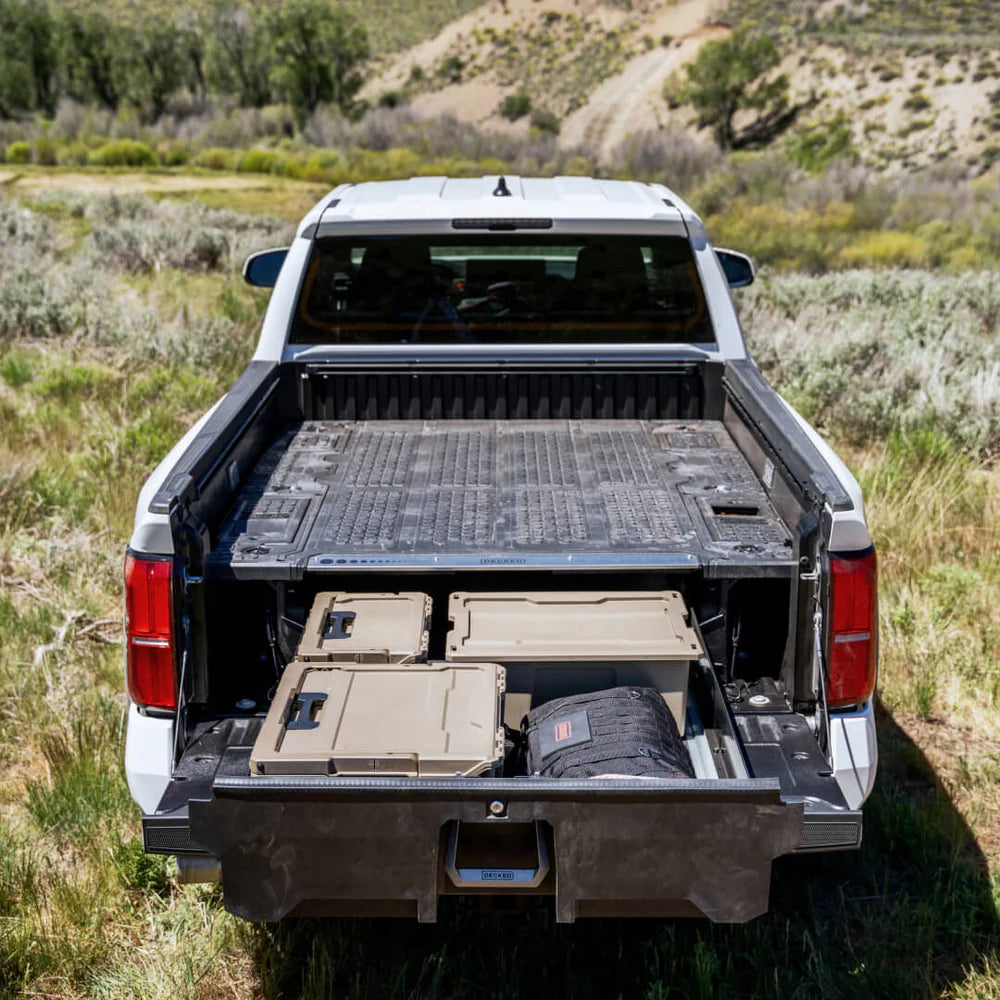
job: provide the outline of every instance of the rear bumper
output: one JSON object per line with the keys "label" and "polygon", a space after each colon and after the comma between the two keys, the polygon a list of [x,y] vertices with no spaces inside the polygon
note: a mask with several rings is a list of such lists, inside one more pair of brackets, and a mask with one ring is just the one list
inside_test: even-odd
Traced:
{"label": "rear bumper", "polygon": [[[174,854],[202,853],[220,860],[226,909],[248,920],[276,920],[288,915],[407,916],[434,922],[441,895],[546,895],[554,897],[556,919],[563,923],[590,916],[704,916],[718,922],[745,922],[767,911],[772,859],[791,852],[853,848],[860,842],[861,813],[820,803],[783,800],[777,779],[650,782],[620,780],[554,781],[545,779],[248,777],[243,752],[229,752],[211,782],[209,795],[143,819],[147,851]],[[502,856],[486,873],[492,884],[460,888],[448,874],[449,838],[459,829],[493,837],[498,841],[531,823],[545,843],[546,868],[532,883],[508,874]]]}

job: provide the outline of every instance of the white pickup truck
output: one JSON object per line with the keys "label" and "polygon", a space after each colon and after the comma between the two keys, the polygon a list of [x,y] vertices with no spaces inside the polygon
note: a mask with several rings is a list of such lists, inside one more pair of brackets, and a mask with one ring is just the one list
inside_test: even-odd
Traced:
{"label": "white pickup truck", "polygon": [[126,563],[128,726],[125,767],[149,852],[176,855],[182,880],[222,880],[226,907],[252,921],[302,914],[407,916],[433,922],[441,895],[553,899],[556,917],[702,915],[717,921],[745,921],[767,910],[772,859],[786,853],[857,849],[877,759],[872,705],[877,659],[876,561],[856,480],[819,436],[766,382],[748,355],[729,290],[754,280],[749,258],[710,246],[701,220],[664,185],[570,178],[491,177],[340,185],[302,219],[292,246],[253,254],[243,272],[249,283],[274,288],[255,355],[239,381],[178,443],[142,488]]}

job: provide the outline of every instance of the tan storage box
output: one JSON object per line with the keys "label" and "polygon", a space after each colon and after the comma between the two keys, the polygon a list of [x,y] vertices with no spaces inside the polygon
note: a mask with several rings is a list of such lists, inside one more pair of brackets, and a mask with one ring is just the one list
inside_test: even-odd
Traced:
{"label": "tan storage box", "polygon": [[423,776],[477,775],[490,770],[503,757],[504,737],[500,716],[505,677],[504,667],[491,663],[454,664],[435,662],[416,665],[328,664],[296,661],[287,666],[251,755],[251,773],[261,775],[317,774]]}
{"label": "tan storage box", "polygon": [[450,597],[449,615],[453,625],[448,644],[448,659],[455,661],[488,659],[500,661],[640,660],[685,661],[698,658],[702,652],[698,637],[688,624],[688,612],[682,596],[676,591],[648,592],[622,592],[521,592],[487,593],[454,592]]}
{"label": "tan storage box", "polygon": [[427,655],[431,601],[428,595],[421,593],[351,593],[330,592],[317,594],[298,648],[297,658],[309,662],[400,663],[425,660]]}
{"label": "tan storage box", "polygon": [[652,686],[661,692],[680,729],[684,732],[689,665],[704,654],[698,636],[689,623],[688,610],[681,595],[676,591],[644,592],[530,592],[488,593],[458,592],[451,594],[449,611],[452,627],[447,644],[448,661],[486,660],[507,666],[507,694],[505,700],[505,721],[516,728],[529,708],[558,697],[624,685]]}

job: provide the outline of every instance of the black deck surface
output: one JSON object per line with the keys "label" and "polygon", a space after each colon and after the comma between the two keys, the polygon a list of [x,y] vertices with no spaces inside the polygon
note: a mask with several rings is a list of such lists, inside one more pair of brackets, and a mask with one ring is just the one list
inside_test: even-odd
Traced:
{"label": "black deck surface", "polygon": [[794,562],[790,534],[769,503],[764,489],[720,422],[670,423],[632,420],[580,421],[443,421],[308,422],[288,426],[271,445],[249,478],[219,536],[210,564],[214,572],[240,577],[295,579],[303,573],[378,569],[535,568],[693,568],[713,564],[785,572]]}

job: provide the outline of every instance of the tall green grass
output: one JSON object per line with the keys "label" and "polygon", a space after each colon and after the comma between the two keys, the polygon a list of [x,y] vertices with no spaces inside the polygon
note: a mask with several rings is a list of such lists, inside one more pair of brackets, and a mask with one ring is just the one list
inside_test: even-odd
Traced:
{"label": "tall green grass", "polygon": [[[0,761],[6,776],[0,788],[0,995],[191,997],[230,989],[246,964],[234,950],[234,926],[208,891],[179,891],[165,861],[142,855],[136,811],[126,789],[122,767],[125,705],[122,690],[120,583],[122,551],[139,487],[149,470],[197,415],[211,404],[246,361],[264,302],[234,279],[243,244],[273,243],[286,226],[261,217],[239,217],[188,204],[160,204],[144,199],[83,200],[63,197],[30,208],[0,202],[6,249],[0,262],[0,618]],[[226,231],[225,251],[207,260],[190,252],[204,232]],[[144,281],[146,254],[163,281]]]}

